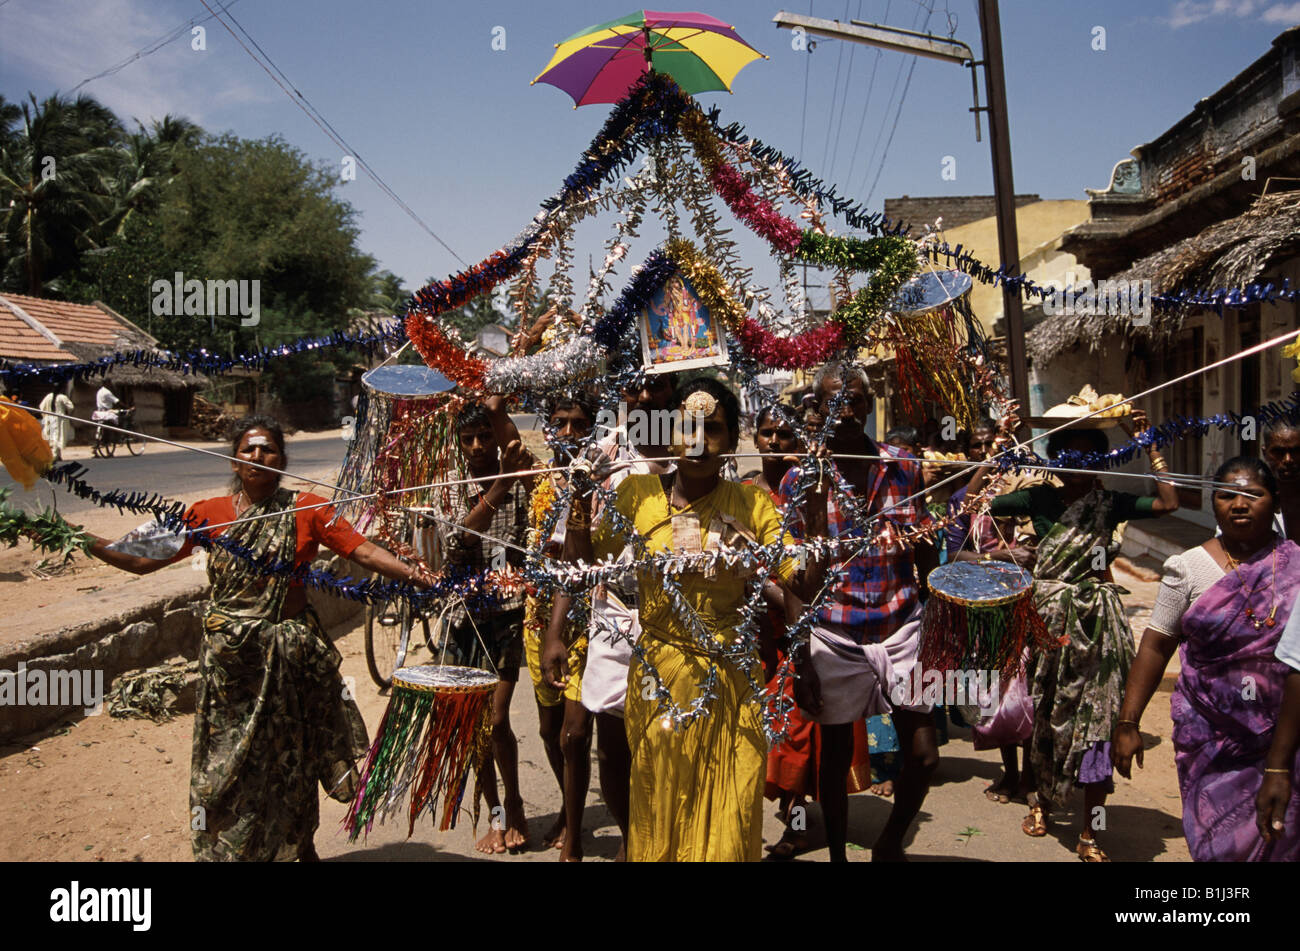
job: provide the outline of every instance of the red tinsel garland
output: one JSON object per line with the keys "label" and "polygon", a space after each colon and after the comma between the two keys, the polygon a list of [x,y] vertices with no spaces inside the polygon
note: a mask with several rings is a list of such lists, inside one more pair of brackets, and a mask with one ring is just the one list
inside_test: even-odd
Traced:
{"label": "red tinsel garland", "polygon": [[752,318],[747,317],[733,332],[746,352],[761,363],[770,367],[782,369],[807,368],[821,364],[844,345],[842,325],[834,321],[792,337],[781,337],[764,327]]}
{"label": "red tinsel garland", "polygon": [[485,361],[466,354],[460,346],[448,339],[438,324],[419,313],[413,312],[407,317],[406,326],[407,335],[428,366],[437,370],[460,385],[473,390],[482,390],[487,366]]}
{"label": "red tinsel garland", "polygon": [[800,246],[803,230],[798,224],[780,214],[769,201],[753,192],[742,176],[733,166],[721,161],[709,170],[711,184],[733,213],[757,234],[767,240],[776,251],[791,256]]}

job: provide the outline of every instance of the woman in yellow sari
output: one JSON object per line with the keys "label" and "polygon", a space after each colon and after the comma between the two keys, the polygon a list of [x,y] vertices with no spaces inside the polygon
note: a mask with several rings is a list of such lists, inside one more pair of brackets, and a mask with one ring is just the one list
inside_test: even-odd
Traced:
{"label": "woman in yellow sari", "polygon": [[[762,728],[761,705],[748,676],[723,650],[736,648],[749,582],[763,583],[764,571],[741,567],[675,571],[667,585],[677,584],[689,612],[681,612],[665,586],[664,569],[645,559],[638,564],[642,656],[634,657],[629,674],[626,719],[632,766],[628,859],[632,861],[757,861],[762,854],[761,816],[768,745]],[[715,380],[695,379],[677,393],[683,416],[699,420],[696,443],[680,455],[675,474],[630,476],[619,485],[615,508],[645,542],[646,556],[766,545],[781,540],[781,518],[766,491],[721,479],[722,465],[739,440],[739,406],[734,394]],[[593,541],[585,502],[573,506],[565,553],[584,560],[623,548],[623,537],[612,516],[602,519]],[[661,683],[679,709],[689,709],[713,671],[714,687],[707,714],[684,726],[675,726],[656,690]],[[776,569],[782,581],[790,579],[794,564],[787,560]],[[756,682],[762,683],[757,652],[752,652]]]}

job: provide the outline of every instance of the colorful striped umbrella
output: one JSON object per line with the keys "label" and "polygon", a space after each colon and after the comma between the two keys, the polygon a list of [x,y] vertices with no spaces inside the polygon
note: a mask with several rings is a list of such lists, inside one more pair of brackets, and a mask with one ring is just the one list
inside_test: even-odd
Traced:
{"label": "colorful striped umbrella", "polygon": [[587,28],[556,45],[555,55],[533,83],[540,81],[556,86],[572,97],[576,105],[619,102],[638,78],[651,69],[670,76],[688,94],[711,90],[730,90],[730,84],[741,68],[758,58],[768,58],[748,45],[730,25],[702,13],[638,11],[618,19]]}

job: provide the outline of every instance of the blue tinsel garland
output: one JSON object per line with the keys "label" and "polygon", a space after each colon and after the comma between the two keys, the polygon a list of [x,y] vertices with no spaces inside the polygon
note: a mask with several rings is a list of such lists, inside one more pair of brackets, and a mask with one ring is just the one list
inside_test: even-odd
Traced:
{"label": "blue tinsel garland", "polygon": [[395,600],[405,601],[422,613],[428,613],[435,603],[454,595],[461,596],[472,611],[490,608],[500,600],[486,590],[487,574],[448,573],[447,577],[425,590],[406,583],[377,578],[360,581],[339,577],[306,564],[296,566],[292,561],[255,555],[250,548],[225,535],[210,536],[201,532],[204,523],[192,527],[185,519],[186,505],[154,493],[114,491],[102,492],[90,485],[81,476],[88,470],[79,463],[70,462],[51,470],[45,477],[51,484],[62,485],[71,493],[94,504],[127,512],[150,515],[170,531],[189,531],[195,545],[206,550],[221,548],[242,562],[245,568],[260,576],[286,575],[292,583],[300,583],[349,600],[380,604]]}

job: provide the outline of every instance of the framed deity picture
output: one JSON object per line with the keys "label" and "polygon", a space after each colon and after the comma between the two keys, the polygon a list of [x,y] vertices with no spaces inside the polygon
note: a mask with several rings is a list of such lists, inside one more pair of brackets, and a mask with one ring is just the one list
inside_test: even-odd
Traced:
{"label": "framed deity picture", "polygon": [[674,272],[662,287],[652,295],[639,320],[643,361],[646,373],[653,374],[724,364],[728,362],[726,342],[717,318],[699,298],[688,280],[679,272]]}

